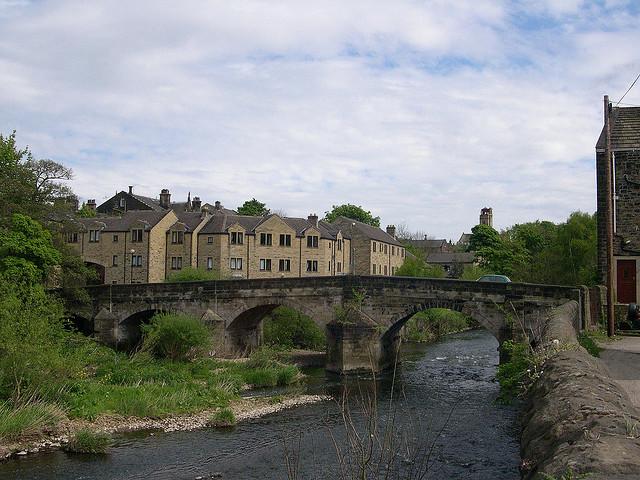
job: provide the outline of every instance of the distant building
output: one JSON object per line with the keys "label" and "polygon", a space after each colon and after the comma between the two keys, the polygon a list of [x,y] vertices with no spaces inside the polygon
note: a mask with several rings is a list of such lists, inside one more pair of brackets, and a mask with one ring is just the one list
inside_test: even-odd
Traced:
{"label": "distant building", "polygon": [[[612,280],[614,300],[618,304],[638,303],[638,270],[640,266],[640,107],[614,107],[610,106],[610,139],[612,172],[614,181],[612,194],[613,214],[613,276]],[[605,153],[606,133],[604,127],[596,145],[597,212],[598,244],[598,272],[601,283],[606,283],[607,277],[606,219],[605,207],[607,199],[607,181],[605,173],[606,159]]]}
{"label": "distant building", "polygon": [[[493,212],[492,208],[488,207],[481,208],[479,219],[479,225],[486,225],[493,228]],[[469,233],[463,233],[460,238],[455,245],[464,248],[468,247],[470,242],[471,234]]]}
{"label": "distant building", "polygon": [[428,239],[425,234],[425,238],[420,240],[403,240],[404,243],[412,246],[423,253],[424,253],[425,257],[430,254],[435,253],[440,253],[452,251],[452,247],[451,243],[444,239]]}
{"label": "distant building", "polygon": [[447,276],[456,278],[460,277],[467,266],[471,266],[475,264],[475,252],[438,252],[430,254],[426,257],[426,262],[431,265],[438,265],[442,267]]}

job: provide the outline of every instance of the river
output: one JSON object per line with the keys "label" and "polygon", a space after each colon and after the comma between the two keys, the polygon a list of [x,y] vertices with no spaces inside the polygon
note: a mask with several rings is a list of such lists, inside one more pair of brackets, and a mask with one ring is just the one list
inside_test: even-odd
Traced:
{"label": "river", "polygon": [[[367,415],[362,415],[362,399],[377,394],[378,432],[388,431],[393,445],[382,452],[393,451],[394,455],[386,455],[383,464],[391,464],[392,478],[511,480],[519,478],[518,467],[519,459],[515,408],[494,404],[499,388],[494,378],[498,360],[497,341],[485,330],[473,330],[449,336],[432,345],[403,344],[401,354],[402,362],[395,375],[387,374],[375,380],[368,376],[347,379],[327,375],[320,369],[309,370],[309,382],[302,388],[311,393],[328,393],[340,400],[346,390],[354,425],[363,433]],[[337,401],[329,401],[282,412],[241,424],[230,430],[203,429],[198,431],[148,434],[129,434],[117,437],[115,445],[106,456],[71,455],[58,451],[15,459],[0,465],[0,479],[44,480],[49,479],[80,480],[168,479],[193,480],[198,477],[232,479],[288,479],[285,463],[285,448],[298,468],[297,480],[316,480],[349,478],[340,474],[333,437],[341,450],[346,451],[345,423]],[[282,393],[287,391],[270,391],[251,394]],[[384,438],[380,432],[373,439]]]}

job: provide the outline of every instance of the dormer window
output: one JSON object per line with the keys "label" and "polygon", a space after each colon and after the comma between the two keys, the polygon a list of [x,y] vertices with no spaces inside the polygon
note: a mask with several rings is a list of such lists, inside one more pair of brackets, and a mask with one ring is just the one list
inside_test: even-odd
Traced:
{"label": "dormer window", "polygon": [[68,243],[78,243],[78,232],[69,232],[65,234],[67,244]]}
{"label": "dormer window", "polygon": [[244,236],[242,232],[230,232],[230,243],[234,245],[242,245],[244,240],[243,238]]}
{"label": "dormer window", "polygon": [[123,197],[121,197],[120,200],[120,208],[125,208],[126,206],[126,199]]}
{"label": "dormer window", "polygon": [[135,229],[131,230],[131,242],[142,242],[143,240],[143,229]]}
{"label": "dormer window", "polygon": [[319,242],[319,238],[320,237],[311,235],[312,236],[307,236],[307,247],[310,248],[318,248]]}
{"label": "dormer window", "polygon": [[184,232],[182,231],[173,231],[171,232],[172,236],[172,244],[183,244],[184,242]]}
{"label": "dormer window", "polygon": [[89,230],[89,242],[96,243],[94,242],[99,242],[100,238],[100,230]]}

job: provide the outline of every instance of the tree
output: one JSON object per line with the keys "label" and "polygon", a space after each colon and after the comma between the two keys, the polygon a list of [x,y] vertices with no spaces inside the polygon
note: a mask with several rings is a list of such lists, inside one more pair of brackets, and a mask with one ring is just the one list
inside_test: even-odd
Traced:
{"label": "tree", "polygon": [[91,209],[83,202],[82,206],[81,207],[78,211],[77,213],[79,217],[86,218],[91,218],[96,216],[96,211]]}
{"label": "tree", "polygon": [[439,278],[443,278],[445,275],[444,270],[439,266],[427,264],[421,256],[406,256],[403,263],[396,271],[395,275],[400,276],[418,277]]}
{"label": "tree", "polygon": [[237,208],[237,212],[241,215],[256,216],[262,216],[270,214],[270,210],[266,208],[266,204],[258,201],[254,198],[250,199],[252,200],[245,201],[243,205]]}
{"label": "tree", "polygon": [[363,209],[362,207],[351,204],[343,204],[338,206],[334,205],[331,211],[326,211],[324,220],[330,223],[334,221],[340,216],[359,221],[366,224],[376,227],[380,227],[380,217],[373,217],[372,213]]}

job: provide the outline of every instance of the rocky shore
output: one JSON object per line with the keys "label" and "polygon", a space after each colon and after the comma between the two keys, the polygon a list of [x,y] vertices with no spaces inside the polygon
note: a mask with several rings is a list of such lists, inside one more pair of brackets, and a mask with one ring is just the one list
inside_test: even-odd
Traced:
{"label": "rocky shore", "polygon": [[[194,414],[176,415],[159,419],[147,418],[127,417],[115,415],[104,415],[92,422],[84,420],[70,420],[62,422],[53,430],[40,432],[39,435],[24,439],[15,443],[4,445],[0,444],[0,461],[5,460],[13,456],[19,456],[62,447],[67,443],[74,432],[82,428],[90,428],[94,430],[110,433],[121,433],[135,431],[158,431],[167,432],[205,428],[210,418],[217,410],[213,409],[199,412]],[[237,422],[258,418],[284,410],[304,405],[330,400],[331,397],[324,395],[297,395],[288,397],[265,397],[243,398],[235,400],[231,403],[230,407],[234,414]]]}

